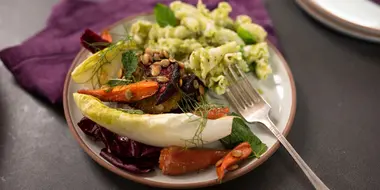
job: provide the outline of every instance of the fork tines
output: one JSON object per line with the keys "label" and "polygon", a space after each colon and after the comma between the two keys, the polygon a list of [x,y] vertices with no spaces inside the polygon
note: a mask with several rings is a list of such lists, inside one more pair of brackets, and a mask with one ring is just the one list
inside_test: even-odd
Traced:
{"label": "fork tines", "polygon": [[259,103],[262,99],[259,93],[253,88],[251,84],[248,80],[246,74],[241,70],[237,64],[232,64],[228,66],[228,70],[227,68],[224,73],[226,76],[229,83],[230,83],[226,93],[227,98],[233,103],[236,108],[240,109],[244,109],[251,106],[254,106],[254,104]]}

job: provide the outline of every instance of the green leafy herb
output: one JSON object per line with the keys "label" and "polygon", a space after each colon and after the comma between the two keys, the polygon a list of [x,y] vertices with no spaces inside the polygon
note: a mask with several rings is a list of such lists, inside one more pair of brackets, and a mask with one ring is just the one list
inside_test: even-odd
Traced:
{"label": "green leafy herb", "polygon": [[[243,142],[248,142],[251,146],[253,153],[250,157],[254,157],[258,158],[267,150],[267,146],[256,136],[255,136],[247,125],[242,118],[238,117],[235,117],[233,121],[232,127],[232,131],[230,135],[221,139],[220,142],[226,147],[224,148],[232,149],[239,144]],[[237,116],[239,116],[238,115],[234,113],[231,115]]]}
{"label": "green leafy herb", "polygon": [[135,109],[118,109],[120,110],[127,113],[132,114],[143,114],[145,113],[141,110]]}
{"label": "green leafy herb", "polygon": [[237,29],[237,33],[240,38],[247,44],[254,44],[257,40],[250,32],[245,29],[241,27],[238,27]]}
{"label": "green leafy herb", "polygon": [[108,81],[107,84],[108,86],[112,87],[122,85],[126,85],[131,83],[132,82],[131,80],[121,79],[112,79]]}
{"label": "green leafy herb", "polygon": [[168,25],[172,26],[176,26],[177,24],[177,19],[176,19],[173,11],[167,6],[163,4],[159,3],[155,6],[154,10],[155,18],[156,18],[156,22],[162,27],[164,27]]}
{"label": "green leafy herb", "polygon": [[123,53],[122,56],[122,61],[123,67],[125,71],[125,77],[127,80],[131,78],[133,71],[134,73],[137,68],[138,64],[138,57],[136,55],[135,51],[131,50],[128,51]]}

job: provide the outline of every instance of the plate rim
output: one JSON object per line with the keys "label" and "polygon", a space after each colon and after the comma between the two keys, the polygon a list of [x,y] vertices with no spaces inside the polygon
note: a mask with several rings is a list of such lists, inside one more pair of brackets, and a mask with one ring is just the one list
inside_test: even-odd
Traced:
{"label": "plate rim", "polygon": [[346,20],[332,13],[325,9],[321,6],[313,1],[303,0],[296,0],[296,3],[306,12],[311,16],[317,20],[341,32],[358,38],[367,40],[375,42],[380,42],[380,29],[378,29],[357,24]]}
{"label": "plate rim", "polygon": [[[66,121],[69,127],[70,131],[83,150],[96,162],[103,167],[112,172],[126,179],[143,184],[154,187],[166,188],[175,189],[181,189],[198,188],[210,186],[220,184],[215,180],[211,180],[200,182],[185,184],[173,184],[153,181],[149,180],[137,175],[129,173],[106,162],[97,154],[90,149],[79,135],[75,127],[71,117],[70,112],[68,108],[68,87],[71,80],[71,73],[75,67],[75,64],[81,55],[87,52],[82,47],[74,59],[67,73],[64,84],[63,97],[63,101],[64,113]],[[288,64],[281,53],[279,51],[273,44],[268,41],[269,46],[273,49],[281,61],[286,71],[289,78],[291,90],[291,97],[292,103],[291,105],[289,118],[284,129],[283,134],[285,136],[287,136],[293,124],[295,116],[297,103],[296,100],[296,88],[294,79],[292,73]],[[237,170],[229,175],[227,175],[223,181],[223,183],[234,179],[246,174],[254,169],[263,163],[276,152],[280,145],[280,142],[277,140],[273,146],[263,155],[255,162],[247,164],[246,169]],[[129,20],[131,20],[137,17],[147,15],[153,12],[144,12],[146,13],[135,14],[124,18],[104,28],[107,29],[112,28]]]}

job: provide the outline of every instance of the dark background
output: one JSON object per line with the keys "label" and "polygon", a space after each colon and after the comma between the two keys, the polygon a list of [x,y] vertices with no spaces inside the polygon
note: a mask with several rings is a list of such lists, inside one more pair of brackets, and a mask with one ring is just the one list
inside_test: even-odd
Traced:
{"label": "dark background", "polygon": [[[282,46],[282,51],[290,66],[296,82],[297,92],[297,111],[294,124],[288,138],[302,157],[331,189],[378,189],[380,185],[380,155],[378,145],[380,103],[378,99],[380,93],[380,45],[353,39],[335,32],[316,22],[307,15],[291,0],[265,0]],[[17,85],[8,71],[0,63],[0,189],[153,189],[148,187],[126,180],[102,168],[83,152],[68,130],[61,108],[54,108],[28,94]],[[280,148],[267,162],[248,174],[230,182],[208,189],[292,189],[313,189],[307,179],[284,149]],[[10,1],[0,0],[0,48],[19,43],[42,28],[51,8],[59,0],[16,0]]]}

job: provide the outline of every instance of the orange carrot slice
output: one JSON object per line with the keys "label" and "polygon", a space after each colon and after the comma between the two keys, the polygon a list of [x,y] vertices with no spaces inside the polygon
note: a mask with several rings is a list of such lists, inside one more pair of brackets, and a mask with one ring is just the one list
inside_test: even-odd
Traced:
{"label": "orange carrot slice", "polygon": [[144,99],[153,95],[157,92],[159,86],[157,82],[155,81],[141,81],[139,82],[127,85],[116,86],[111,89],[103,89],[89,90],[83,89],[78,91],[78,93],[90,95],[96,97],[102,101],[113,102],[123,102],[128,103],[133,102]]}
{"label": "orange carrot slice", "polygon": [[225,108],[214,108],[209,111],[207,115],[207,118],[210,119],[217,119],[227,115],[229,112],[229,108],[227,107],[223,107]]}
{"label": "orange carrot slice", "polygon": [[[247,142],[243,142],[237,146],[224,157],[221,164],[216,167],[216,172],[219,180],[220,182],[223,178],[227,169],[232,166],[236,164],[238,162],[247,158],[252,152],[252,150],[250,144]],[[240,154],[235,154],[237,151]]]}
{"label": "orange carrot slice", "polygon": [[103,39],[109,41],[107,42],[112,42],[112,37],[109,32],[109,30],[104,30],[103,32],[102,30],[101,36]]}
{"label": "orange carrot slice", "polygon": [[[229,112],[229,108],[227,107],[223,107],[225,108],[213,108],[208,111],[207,115],[207,119],[217,119],[227,115]],[[199,116],[201,115],[198,110],[197,112],[196,110],[195,114]]]}
{"label": "orange carrot slice", "polygon": [[199,148],[187,149],[172,146],[162,149],[159,159],[159,167],[164,175],[170,175],[172,176],[177,175],[181,175],[187,173],[198,171],[205,169],[214,164],[219,160],[225,156],[230,150],[219,150]]}

